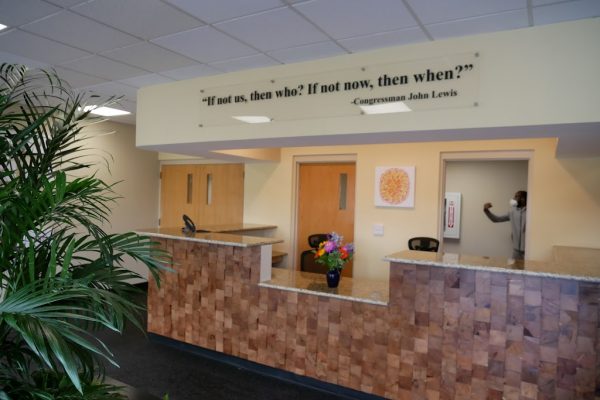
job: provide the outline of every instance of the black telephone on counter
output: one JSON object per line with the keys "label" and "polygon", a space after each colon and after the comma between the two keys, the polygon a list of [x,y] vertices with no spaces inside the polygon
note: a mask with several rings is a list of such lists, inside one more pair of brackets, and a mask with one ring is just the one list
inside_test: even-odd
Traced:
{"label": "black telephone on counter", "polygon": [[194,223],[191,219],[191,218],[184,214],[183,215],[182,217],[185,225],[182,229],[183,234],[184,233],[194,233],[196,232],[196,228]]}

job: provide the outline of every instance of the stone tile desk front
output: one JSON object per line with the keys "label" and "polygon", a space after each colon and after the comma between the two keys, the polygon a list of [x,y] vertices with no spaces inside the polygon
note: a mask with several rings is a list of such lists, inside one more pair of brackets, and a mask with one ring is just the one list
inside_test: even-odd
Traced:
{"label": "stone tile desk front", "polygon": [[481,258],[456,257],[447,260],[427,259],[431,255],[410,251],[395,254],[387,258],[391,264],[388,297],[374,301],[328,296],[284,287],[278,279],[289,281],[290,277],[274,275],[261,284],[261,245],[231,245],[221,241],[185,240],[175,237],[160,237],[161,246],[173,254],[176,273],[166,273],[160,290],[150,283],[148,302],[148,330],[152,333],[316,379],[389,398],[406,399],[592,399],[600,381],[598,327],[599,279],[591,276],[568,276],[525,269],[514,270],[485,264]]}

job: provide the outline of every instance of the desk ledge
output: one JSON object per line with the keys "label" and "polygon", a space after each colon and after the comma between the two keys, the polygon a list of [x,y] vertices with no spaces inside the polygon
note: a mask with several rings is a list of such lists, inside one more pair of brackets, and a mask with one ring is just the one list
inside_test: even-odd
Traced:
{"label": "desk ledge", "polygon": [[283,240],[264,237],[259,237],[212,232],[204,233],[184,234],[179,228],[150,228],[136,230],[136,233],[152,237],[190,241],[202,243],[213,244],[227,245],[235,247],[250,247],[255,246],[270,245],[283,242]]}
{"label": "desk ledge", "polygon": [[319,274],[286,269],[272,268],[272,279],[259,283],[259,286],[295,292],[312,295],[328,297],[358,302],[362,302],[377,305],[387,306],[389,301],[389,283],[382,281],[373,281],[355,278],[342,277],[338,288],[328,288],[326,282],[325,274]]}
{"label": "desk ledge", "polygon": [[522,261],[497,257],[486,257],[447,253],[440,253],[406,250],[386,256],[383,261],[409,264],[426,265],[458,268],[491,272],[501,272],[542,277],[548,277],[569,279],[592,282],[600,282],[600,269],[576,262],[570,263],[561,263],[526,260]]}

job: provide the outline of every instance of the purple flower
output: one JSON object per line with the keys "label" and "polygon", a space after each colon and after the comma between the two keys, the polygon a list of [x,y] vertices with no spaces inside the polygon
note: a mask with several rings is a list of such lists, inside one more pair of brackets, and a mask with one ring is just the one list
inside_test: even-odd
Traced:
{"label": "purple flower", "polygon": [[326,242],[324,246],[324,250],[328,253],[330,253],[336,249],[336,242],[332,241],[334,240],[330,240]]}
{"label": "purple flower", "polygon": [[348,261],[352,260],[355,249],[353,243],[343,244],[343,237],[336,233],[333,232],[327,235],[327,240],[320,243],[318,249],[313,251],[315,254],[315,262],[327,266],[330,270],[335,269],[339,269],[341,270]]}
{"label": "purple flower", "polygon": [[341,242],[342,241],[342,237],[339,236],[336,232],[332,232],[332,233],[328,235],[328,239],[332,242],[336,243],[337,244]]}
{"label": "purple flower", "polygon": [[346,247],[346,251],[350,254],[352,254],[354,251],[354,247],[353,243],[348,243],[344,246]]}

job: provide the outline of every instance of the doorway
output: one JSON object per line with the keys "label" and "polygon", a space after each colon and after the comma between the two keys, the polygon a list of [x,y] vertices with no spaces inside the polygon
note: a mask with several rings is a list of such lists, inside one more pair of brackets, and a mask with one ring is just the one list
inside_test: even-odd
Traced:
{"label": "doorway", "polygon": [[[509,201],[516,191],[523,190],[527,191],[529,176],[529,159],[508,159],[486,158],[484,154],[481,158],[468,159],[444,160],[444,189],[442,194],[449,194],[449,198],[456,199],[456,193],[460,199],[460,227],[458,236],[442,230],[444,252],[449,253],[497,257],[512,257],[511,226],[509,222],[503,223],[494,223],[487,218],[483,212],[483,203],[492,203],[492,212],[497,215],[506,214],[510,208]],[[442,227],[447,228],[447,220],[443,220]]]}
{"label": "doorway", "polygon": [[[301,269],[301,255],[303,251],[310,250],[307,238],[312,234],[336,232],[343,237],[344,243],[353,242],[354,237],[355,184],[356,166],[355,162],[345,162],[325,163],[315,162],[313,163],[300,163],[298,168],[297,199],[297,214],[295,255],[296,269]],[[348,262],[341,275],[351,277],[353,273],[353,264]]]}

